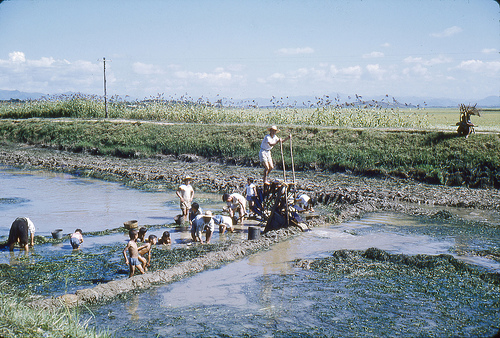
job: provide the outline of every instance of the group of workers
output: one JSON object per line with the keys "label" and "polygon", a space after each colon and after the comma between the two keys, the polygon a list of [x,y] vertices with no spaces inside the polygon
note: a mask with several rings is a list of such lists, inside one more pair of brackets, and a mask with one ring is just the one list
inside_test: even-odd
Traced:
{"label": "group of workers", "polygon": [[[242,223],[244,218],[252,215],[254,203],[257,194],[257,190],[252,178],[248,178],[245,188],[245,196],[236,192],[231,194],[225,193],[222,198],[228,205],[222,209],[228,212],[229,216],[221,215],[215,215],[209,210],[203,212],[198,203],[193,202],[194,190],[191,184],[193,177],[186,176],[176,192],[180,200],[181,216],[183,221],[189,221],[191,228],[191,235],[193,242],[209,243],[217,224],[222,235],[227,230],[233,232],[235,223]],[[130,238],[123,252],[126,263],[130,268],[130,277],[134,274],[136,266],[142,274],[146,271],[150,263],[152,244],[171,244],[170,233],[166,230],[160,239],[153,235],[145,239],[146,228],[142,228],[138,231],[132,228],[129,233]],[[34,245],[35,226],[28,217],[19,217],[12,223],[7,244],[12,252],[16,242],[28,252],[30,246]],[[262,140],[259,153],[259,159],[263,167],[263,184],[269,184],[268,177],[274,166],[271,151],[276,144],[281,143],[292,138],[291,134],[284,139],[277,136],[279,129],[274,125],[268,128],[269,133]],[[70,243],[73,249],[78,249],[83,242],[82,230],[77,228],[70,238]],[[297,197],[296,204],[305,210],[312,210],[312,204],[308,195],[302,194]],[[202,237],[202,232],[206,232],[205,242]],[[137,245],[138,240],[145,243],[141,246]],[[148,260],[142,257],[149,253]],[[247,202],[250,211],[247,213]]]}

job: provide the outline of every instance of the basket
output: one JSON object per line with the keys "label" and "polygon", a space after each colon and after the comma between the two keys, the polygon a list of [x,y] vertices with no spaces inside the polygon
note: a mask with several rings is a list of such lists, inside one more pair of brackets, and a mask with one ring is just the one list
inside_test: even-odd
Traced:
{"label": "basket", "polygon": [[134,229],[138,227],[138,221],[136,220],[132,220],[130,221],[124,222],[124,227],[127,229]]}

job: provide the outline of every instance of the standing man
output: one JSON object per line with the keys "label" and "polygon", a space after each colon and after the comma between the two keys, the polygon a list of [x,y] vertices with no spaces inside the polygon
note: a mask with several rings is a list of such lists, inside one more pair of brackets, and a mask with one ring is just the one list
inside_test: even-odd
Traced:
{"label": "standing man", "polygon": [[29,218],[25,217],[19,217],[12,223],[9,234],[8,243],[10,251],[13,251],[15,244],[19,242],[21,248],[24,248],[25,251],[29,251],[29,243],[33,248],[34,244],[35,227],[33,223]]}
{"label": "standing man", "polygon": [[194,197],[194,191],[191,185],[192,179],[190,176],[186,176],[183,180],[183,184],[179,186],[179,187],[176,193],[177,195],[180,199],[180,206],[182,214],[182,218],[185,222],[188,216],[188,212],[191,207],[191,204]]}
{"label": "standing man", "polygon": [[284,139],[279,138],[276,134],[280,130],[274,125],[269,128],[269,134],[265,136],[261,144],[259,155],[259,159],[262,164],[264,168],[263,175],[263,180],[264,184],[269,184],[268,180],[268,176],[271,171],[274,167],[274,166],[271,154],[271,150],[278,142],[282,142],[287,140],[291,138],[291,134]]}

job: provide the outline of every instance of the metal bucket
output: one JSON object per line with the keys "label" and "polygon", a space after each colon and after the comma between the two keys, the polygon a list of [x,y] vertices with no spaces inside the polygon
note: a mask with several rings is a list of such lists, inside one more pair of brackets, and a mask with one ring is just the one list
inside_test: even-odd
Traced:
{"label": "metal bucket", "polygon": [[62,231],[64,230],[60,229],[56,229],[50,233],[52,234],[52,235],[54,239],[62,239],[63,235]]}
{"label": "metal bucket", "polygon": [[248,240],[252,240],[259,239],[261,234],[261,231],[260,226],[250,226],[248,229]]}
{"label": "metal bucket", "polygon": [[181,215],[177,215],[174,217],[174,221],[177,225],[181,225],[183,222],[183,216]]}

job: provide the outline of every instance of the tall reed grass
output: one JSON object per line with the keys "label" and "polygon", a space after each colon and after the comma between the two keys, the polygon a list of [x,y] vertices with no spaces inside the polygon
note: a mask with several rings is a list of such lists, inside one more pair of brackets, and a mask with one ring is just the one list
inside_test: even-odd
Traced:
{"label": "tall reed grass", "polygon": [[[226,123],[267,124],[345,127],[396,128],[423,128],[428,126],[428,118],[423,109],[410,113],[400,111],[396,103],[371,101],[365,103],[359,95],[354,102],[342,102],[337,98],[332,100],[327,96],[316,98],[316,102],[310,102],[299,104],[287,104],[281,99],[274,98],[264,107],[257,106],[254,102],[238,103],[224,101],[220,99],[213,103],[204,98],[195,99],[183,96],[177,99],[171,98],[166,99],[162,94],[142,101],[127,101],[115,95],[108,100],[108,114],[109,118],[172,122],[203,123]],[[0,104],[0,118],[58,118],[65,117],[89,119],[94,118],[104,118],[104,99],[99,96],[88,96],[80,94],[51,97],[46,97],[39,100],[20,102],[4,102]]]}

